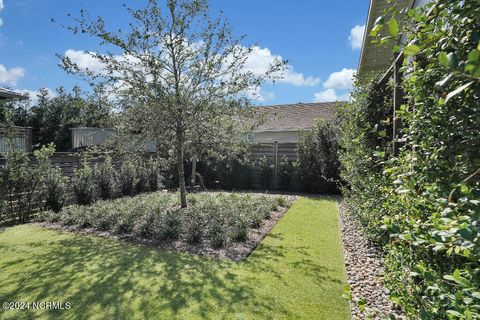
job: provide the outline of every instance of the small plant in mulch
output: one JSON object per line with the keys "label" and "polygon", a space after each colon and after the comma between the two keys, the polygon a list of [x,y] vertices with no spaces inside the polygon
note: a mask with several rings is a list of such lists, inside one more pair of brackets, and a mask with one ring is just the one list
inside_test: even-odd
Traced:
{"label": "small plant in mulch", "polygon": [[[214,250],[235,246],[240,243],[245,243],[249,241],[251,232],[255,233],[255,241],[261,240],[264,230],[260,230],[261,226],[273,216],[274,212],[278,217],[278,212],[284,212],[291,202],[290,198],[283,196],[225,193],[201,193],[188,195],[190,205],[186,208],[180,208],[176,194],[161,192],[132,196],[107,201],[101,200],[90,206],[71,205],[66,207],[60,212],[47,211],[39,214],[39,220],[53,224],[79,229],[85,229],[138,239],[143,239],[166,244],[176,243],[176,246],[199,246],[205,249],[209,247]],[[273,226],[274,222],[269,224]]]}

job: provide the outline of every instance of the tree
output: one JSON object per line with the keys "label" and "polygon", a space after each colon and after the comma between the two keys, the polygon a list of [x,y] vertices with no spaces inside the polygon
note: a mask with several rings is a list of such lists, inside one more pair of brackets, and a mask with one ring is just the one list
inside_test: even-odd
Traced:
{"label": "tree", "polygon": [[[61,57],[61,64],[66,71],[83,76],[91,82],[102,83],[110,86],[135,121],[131,122],[132,130],[158,141],[163,141],[174,146],[179,182],[181,206],[187,207],[184,173],[185,150],[189,141],[194,141],[196,129],[199,123],[205,125],[234,109],[245,107],[249,101],[247,93],[257,88],[265,81],[278,79],[286,62],[277,59],[271,64],[266,72],[258,73],[245,67],[254,46],[246,47],[240,43],[245,37],[233,38],[230,25],[222,18],[211,19],[207,0],[167,0],[164,6],[156,0],[150,0],[145,8],[139,9],[127,8],[133,18],[127,33],[122,30],[108,31],[102,18],[92,19],[82,10],[74,26],[68,27],[74,34],[84,33],[100,39],[102,44],[113,47],[118,51],[109,53],[85,52],[92,57],[100,61],[103,67],[100,72],[81,68],[67,56]],[[216,129],[214,125],[210,125],[209,129],[213,134]]]}

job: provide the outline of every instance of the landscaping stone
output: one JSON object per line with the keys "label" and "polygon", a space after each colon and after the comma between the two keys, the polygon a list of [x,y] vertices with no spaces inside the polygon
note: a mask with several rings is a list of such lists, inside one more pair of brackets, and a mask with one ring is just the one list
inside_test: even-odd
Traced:
{"label": "landscaping stone", "polygon": [[[388,289],[384,287],[383,278],[383,259],[381,251],[369,241],[364,234],[360,222],[354,217],[348,213],[346,204],[341,200],[339,204],[341,231],[347,277],[347,281],[350,287],[352,300],[350,304],[352,315],[352,319],[384,319],[389,317],[390,313],[397,319],[403,319],[400,310],[388,299]],[[357,302],[363,300],[365,301],[365,310],[360,310]]]}

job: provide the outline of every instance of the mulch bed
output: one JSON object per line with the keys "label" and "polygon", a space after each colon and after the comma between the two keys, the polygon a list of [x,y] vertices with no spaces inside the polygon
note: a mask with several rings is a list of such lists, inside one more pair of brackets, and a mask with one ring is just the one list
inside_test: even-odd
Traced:
{"label": "mulch bed", "polygon": [[[77,226],[68,226],[57,223],[42,222],[33,224],[52,229],[73,232],[81,234],[92,235],[119,240],[123,240],[136,243],[153,246],[165,250],[175,252],[180,252],[211,257],[219,259],[225,259],[235,261],[241,261],[248,257],[282,217],[287,212],[288,208],[279,207],[277,211],[272,212],[271,218],[263,220],[259,228],[249,230],[247,240],[243,242],[232,242],[221,248],[216,248],[211,245],[210,241],[206,240],[193,244],[188,242],[183,234],[177,240],[163,241],[148,239],[139,237],[133,234],[118,234],[107,231],[101,231],[91,228],[81,228]],[[288,196],[292,204],[298,198],[294,194]]]}

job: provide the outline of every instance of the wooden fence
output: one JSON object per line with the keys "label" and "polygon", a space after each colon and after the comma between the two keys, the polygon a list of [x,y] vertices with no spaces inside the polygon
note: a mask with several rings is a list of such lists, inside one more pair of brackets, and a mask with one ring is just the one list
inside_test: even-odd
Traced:
{"label": "wooden fence", "polygon": [[254,160],[256,164],[254,170],[252,174],[252,183],[254,188],[260,188],[260,170],[259,161],[262,157],[266,157],[269,164],[273,165],[273,175],[272,179],[273,183],[273,188],[276,189],[278,188],[279,178],[279,165],[285,155],[289,161],[297,161],[297,143],[280,143],[274,142],[272,143],[267,143],[253,144],[250,149],[251,155],[252,160]]}

